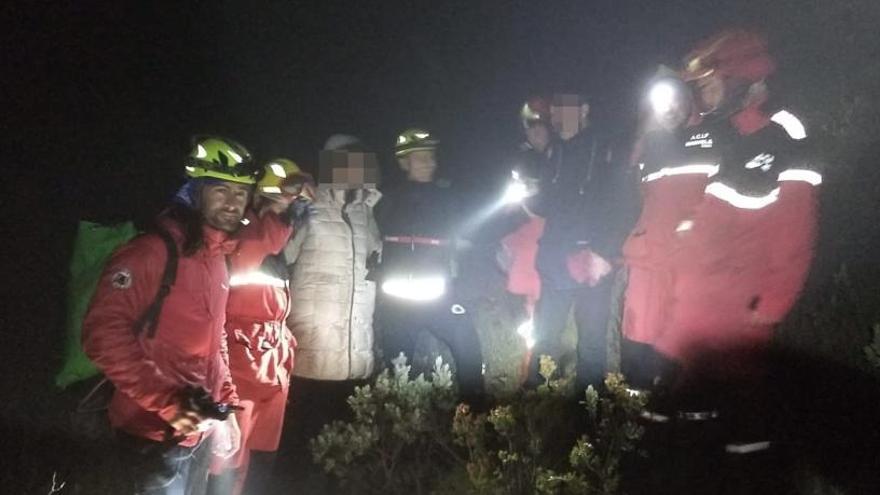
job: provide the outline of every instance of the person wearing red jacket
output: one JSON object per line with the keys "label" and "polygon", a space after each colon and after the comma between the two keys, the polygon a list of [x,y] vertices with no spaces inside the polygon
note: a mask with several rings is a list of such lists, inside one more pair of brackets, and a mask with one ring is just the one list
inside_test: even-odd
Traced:
{"label": "person wearing red jacket", "polygon": [[678,225],[679,244],[671,259],[675,276],[672,305],[668,325],[656,345],[658,350],[683,365],[683,381],[707,376],[757,378],[762,374],[762,356],[772,336],[772,328],[786,316],[802,289],[812,260],[817,220],[817,187],[822,179],[805,149],[805,126],[785,109],[770,114],[762,109],[768,97],[764,79],[776,69],[762,36],[743,30],[729,30],[704,41],[687,58],[683,78],[694,83],[703,115],[702,122],[689,130],[684,149],[709,149],[717,161],[718,173],[713,175],[692,215]]}
{"label": "person wearing red jacket", "polygon": [[657,355],[653,347],[662,336],[668,324],[673,301],[674,268],[671,255],[680,245],[680,232],[688,227],[688,220],[702,199],[711,176],[718,172],[717,161],[709,148],[681,146],[690,135],[688,125],[696,114],[690,89],[672,70],[661,67],[648,86],[645,98],[645,117],[640,135],[635,144],[631,164],[638,168],[641,179],[642,208],[639,218],[624,244],[623,252],[627,275],[622,322],[622,366],[631,384],[641,387],[651,387],[664,375],[665,361]]}
{"label": "person wearing red jacket", "polygon": [[[111,426],[117,431],[136,494],[184,494],[190,485],[206,478],[208,473],[190,469],[196,456],[207,449],[200,448],[206,431],[224,439],[217,444],[216,453],[231,456],[239,447],[239,430],[234,413],[221,420],[239,401],[229,372],[223,327],[229,286],[225,257],[237,247],[233,235],[240,226],[257,173],[246,149],[229,139],[204,137],[195,139],[186,167],[189,179],[176,195],[174,204],[159,217],[156,231],[141,235],[119,249],[107,263],[83,323],[83,347],[88,356],[115,387],[108,414]],[[165,280],[169,260],[177,260],[172,284]],[[156,296],[167,290],[166,297]]]}
{"label": "person wearing red jacket", "polygon": [[295,340],[285,322],[291,305],[286,264],[277,257],[293,234],[291,205],[294,201],[307,202],[313,195],[310,177],[290,160],[277,157],[266,164],[255,195],[252,208],[246,215],[246,226],[238,233],[238,248],[230,257],[230,291],[227,306],[226,335],[229,352],[229,367],[239,396],[241,409],[236,414],[241,430],[241,449],[231,458],[215,457],[209,491],[212,495],[224,493],[242,494],[250,466],[259,470],[259,475],[250,479],[248,487],[256,493],[263,493],[255,484],[264,484],[270,476],[274,451],[278,450],[294,360]]}

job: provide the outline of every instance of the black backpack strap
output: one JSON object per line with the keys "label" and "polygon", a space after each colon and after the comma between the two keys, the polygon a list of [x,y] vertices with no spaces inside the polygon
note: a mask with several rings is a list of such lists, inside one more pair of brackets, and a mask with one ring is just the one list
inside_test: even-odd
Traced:
{"label": "black backpack strap", "polygon": [[134,328],[135,334],[138,335],[146,328],[148,338],[153,338],[155,334],[164,301],[176,280],[178,262],[179,254],[176,242],[166,230],[159,228],[155,232],[163,241],[166,247],[167,253],[167,259],[159,289],[156,296],[153,301],[135,323]]}

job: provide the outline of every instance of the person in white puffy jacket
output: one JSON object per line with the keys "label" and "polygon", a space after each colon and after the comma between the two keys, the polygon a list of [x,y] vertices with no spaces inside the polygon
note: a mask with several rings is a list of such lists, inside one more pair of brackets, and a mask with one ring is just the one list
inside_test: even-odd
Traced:
{"label": "person in white puffy jacket", "polygon": [[[367,280],[368,266],[378,258],[382,243],[373,215],[373,208],[382,196],[376,188],[378,169],[375,154],[365,151],[361,141],[351,136],[333,135],[326,143],[320,158],[319,181],[315,199],[284,251],[290,273],[292,301],[288,324],[297,341],[296,360],[291,384],[292,414],[287,443],[294,450],[306,452],[308,440],[318,434],[322,425],[334,419],[343,419],[348,408],[346,398],[373,374],[376,360],[373,320],[375,283]],[[307,458],[301,464],[310,465]]]}

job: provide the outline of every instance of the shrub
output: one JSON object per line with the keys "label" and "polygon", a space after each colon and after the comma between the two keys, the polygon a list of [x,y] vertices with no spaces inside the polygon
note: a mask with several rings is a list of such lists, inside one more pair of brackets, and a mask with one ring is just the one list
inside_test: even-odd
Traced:
{"label": "shrub", "polygon": [[356,493],[429,493],[431,488],[460,458],[453,448],[450,427],[456,403],[452,377],[449,367],[438,357],[429,380],[421,373],[414,379],[410,377],[410,367],[402,355],[393,361],[393,370],[386,369],[377,377],[373,385],[359,386],[347,402],[354,412],[354,420],[350,422],[337,421],[324,427],[322,431],[311,443],[313,458],[326,472],[339,479],[342,485]]}
{"label": "shrub", "polygon": [[571,407],[573,389],[571,376],[556,377],[556,364],[545,356],[541,357],[541,374],[546,381],[534,391],[525,391],[509,402],[495,407],[487,414],[474,414],[467,405],[459,405],[453,424],[455,442],[467,450],[467,472],[477,493],[520,494],[594,493],[599,494],[617,493],[620,479],[620,464],[626,454],[634,451],[643,431],[635,420],[644,408],[647,397],[629,392],[620,375],[610,374],[604,383],[609,394],[602,396],[592,387],[587,388],[579,407]]}

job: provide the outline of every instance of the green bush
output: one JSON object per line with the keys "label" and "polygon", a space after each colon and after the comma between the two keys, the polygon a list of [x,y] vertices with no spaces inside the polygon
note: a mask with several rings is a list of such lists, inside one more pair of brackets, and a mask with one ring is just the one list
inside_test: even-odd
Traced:
{"label": "green bush", "polygon": [[384,370],[371,385],[358,388],[348,402],[354,413],[354,421],[328,424],[311,443],[314,460],[352,493],[519,494],[618,493],[620,466],[625,456],[635,451],[643,432],[635,420],[644,408],[646,397],[628,390],[620,375],[610,373],[605,383],[606,394],[601,395],[590,386],[579,402],[570,373],[558,376],[555,362],[542,355],[540,372],[546,381],[536,389],[518,392],[486,412],[475,412],[466,403],[457,406],[450,367],[437,358],[429,379],[422,375],[412,378],[404,357],[395,360],[393,370]]}
{"label": "green bush", "polygon": [[619,491],[621,462],[626,454],[634,451],[644,432],[635,420],[644,408],[647,397],[629,391],[619,374],[609,374],[605,383],[608,394],[602,397],[592,386],[585,391],[584,398],[576,408],[571,407],[573,391],[571,375],[556,378],[556,364],[545,356],[541,357],[541,374],[546,381],[535,390],[523,391],[508,403],[497,406],[487,414],[474,414],[466,404],[458,407],[453,425],[454,440],[467,450],[467,471],[476,493],[511,494],[557,494],[580,493],[611,494]]}
{"label": "green bush", "polygon": [[350,422],[337,421],[325,427],[311,443],[314,460],[328,473],[339,479],[342,485],[357,493],[425,493],[460,460],[452,445],[450,427],[456,402],[452,376],[448,366],[438,357],[429,380],[421,374],[413,379],[405,358],[401,356],[393,361],[393,370],[385,369],[375,380],[374,384],[358,387],[348,402],[354,413],[354,420]]}

